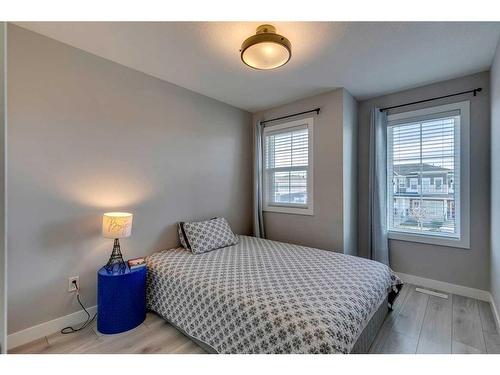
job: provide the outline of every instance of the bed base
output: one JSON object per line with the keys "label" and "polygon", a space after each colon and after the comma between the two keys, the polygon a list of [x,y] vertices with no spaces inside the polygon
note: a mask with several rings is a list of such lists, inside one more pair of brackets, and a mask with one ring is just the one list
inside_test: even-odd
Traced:
{"label": "bed base", "polygon": [[387,297],[381,304],[377,311],[374,314],[358,338],[350,354],[367,354],[381,327],[389,310]]}

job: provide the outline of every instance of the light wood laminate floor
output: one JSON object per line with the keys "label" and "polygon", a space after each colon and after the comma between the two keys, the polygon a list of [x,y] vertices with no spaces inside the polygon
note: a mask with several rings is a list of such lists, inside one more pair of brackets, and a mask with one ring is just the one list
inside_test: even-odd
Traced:
{"label": "light wood laminate floor", "polygon": [[[449,298],[445,299],[416,292],[414,285],[407,284],[402,290],[392,312],[388,314],[380,331],[370,349],[370,353],[394,354],[399,353],[462,353],[500,353],[500,336],[494,321],[493,314],[489,303],[465,297],[449,294]],[[135,329],[118,335],[101,335],[96,329],[95,325],[81,332],[69,335],[53,334],[11,350],[10,353],[149,353],[202,354],[204,350],[172,326],[153,313],[148,313],[146,321]]]}

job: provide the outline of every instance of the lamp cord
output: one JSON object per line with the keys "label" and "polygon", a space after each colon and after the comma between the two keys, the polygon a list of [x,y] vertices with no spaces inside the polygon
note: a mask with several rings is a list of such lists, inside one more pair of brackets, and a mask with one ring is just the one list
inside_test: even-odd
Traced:
{"label": "lamp cord", "polygon": [[79,287],[76,282],[74,282],[76,287],[76,293],[77,300],[80,305],[83,309],[87,315],[87,319],[86,320],[81,327],[77,328],[75,328],[71,326],[66,327],[61,330],[61,334],[69,334],[84,330],[86,328],[94,321],[97,316],[96,312],[92,318],[91,315],[85,307],[81,301],[80,296],[80,291]]}

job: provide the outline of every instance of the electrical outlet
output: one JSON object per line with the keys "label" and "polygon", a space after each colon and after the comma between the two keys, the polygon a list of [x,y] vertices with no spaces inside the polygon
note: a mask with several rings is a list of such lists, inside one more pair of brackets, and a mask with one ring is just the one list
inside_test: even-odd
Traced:
{"label": "electrical outlet", "polygon": [[[79,276],[68,277],[68,292],[73,292],[77,290],[77,286],[79,289]],[[75,284],[74,282],[76,282],[76,286]]]}

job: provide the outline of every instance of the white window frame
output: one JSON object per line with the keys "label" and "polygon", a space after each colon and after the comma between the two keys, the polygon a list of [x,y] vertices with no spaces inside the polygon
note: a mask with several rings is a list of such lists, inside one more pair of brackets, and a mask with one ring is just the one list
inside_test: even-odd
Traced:
{"label": "white window frame", "polygon": [[[455,103],[425,108],[423,109],[389,115],[387,119],[389,123],[397,121],[399,122],[416,118],[421,118],[451,111],[460,111],[460,156],[460,215],[458,224],[460,228],[460,238],[447,237],[439,234],[410,233],[401,231],[389,230],[388,235],[389,239],[429,244],[466,249],[470,249],[470,101],[463,101]],[[388,213],[392,204],[387,203]]]}
{"label": "white window frame", "polygon": [[[263,132],[263,148],[262,146],[263,174],[262,178],[263,184],[263,211],[281,213],[307,215],[314,215],[314,195],[313,182],[314,178],[313,161],[313,125],[314,121],[312,117],[299,120],[290,121],[285,123],[281,123],[276,125],[265,126]],[[265,170],[266,163],[265,156],[265,141],[267,133],[294,127],[307,125],[308,133],[308,164],[307,173],[308,177],[307,182],[307,201],[308,199],[307,206],[282,203],[280,204],[269,204],[267,193],[268,195],[267,182],[267,174]]]}

